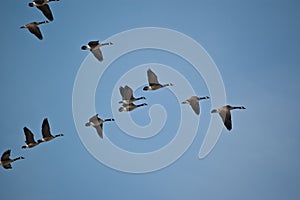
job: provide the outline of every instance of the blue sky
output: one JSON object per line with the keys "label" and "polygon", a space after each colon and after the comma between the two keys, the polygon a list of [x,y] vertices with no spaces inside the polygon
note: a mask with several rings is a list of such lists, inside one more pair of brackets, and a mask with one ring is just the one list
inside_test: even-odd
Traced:
{"label": "blue sky", "polygon": [[[138,1],[134,0],[104,1],[93,0],[68,2],[63,1],[50,3],[54,16],[54,21],[40,27],[45,39],[40,41],[28,32],[18,27],[32,21],[41,21],[45,19],[39,10],[27,6],[28,1],[6,1],[2,3],[0,10],[2,28],[1,39],[1,71],[0,75],[1,107],[1,120],[0,153],[12,148],[12,157],[25,156],[25,160],[15,162],[11,171],[0,169],[1,197],[9,199],[29,198],[34,199],[82,199],[90,198],[121,199],[285,199],[299,199],[300,169],[299,152],[300,148],[299,123],[299,108],[296,102],[299,98],[299,67],[300,37],[299,12],[300,4],[296,1],[240,1],[236,0],[224,1]],[[228,103],[234,105],[243,105],[248,109],[241,111],[233,111],[233,130],[229,132],[223,129],[220,139],[211,153],[202,160],[198,160],[198,153],[210,120],[211,102],[206,101],[201,102],[200,128],[195,139],[190,147],[181,158],[171,165],[161,170],[144,174],[135,174],[120,172],[103,165],[89,153],[81,141],[74,122],[72,110],[72,95],[75,78],[88,53],[79,48],[93,38],[102,41],[123,31],[143,27],[161,27],[175,30],[189,36],[202,45],[215,62],[223,78]],[[169,53],[150,49],[126,54],[115,61],[105,73],[97,88],[95,107],[100,116],[106,118],[112,117],[111,102],[111,92],[120,76],[134,67],[148,63],[159,63],[170,66],[186,76],[193,85],[196,95],[203,96],[209,95],[203,79],[194,73],[189,63]],[[148,125],[151,121],[147,111],[156,103],[164,106],[168,116],[166,125],[158,135],[148,140],[135,140],[123,134],[117,123],[109,122],[104,125],[104,133],[116,144],[127,150],[140,152],[154,150],[162,146],[172,139],[179,117],[180,110],[190,111],[190,121],[198,119],[187,105],[180,105],[174,100],[173,95],[168,89],[145,94],[140,87],[135,93],[136,96],[145,95],[149,106],[132,112],[132,117],[138,125]],[[20,149],[24,142],[23,127],[26,126],[34,132],[36,139],[40,138],[41,123],[44,117],[48,117],[53,133],[63,132],[65,136],[31,149]],[[104,58],[111,56],[105,52],[113,52],[114,46],[103,48]],[[167,80],[173,77],[158,77],[161,82],[176,82]],[[87,128],[87,134],[94,133],[92,128]]]}

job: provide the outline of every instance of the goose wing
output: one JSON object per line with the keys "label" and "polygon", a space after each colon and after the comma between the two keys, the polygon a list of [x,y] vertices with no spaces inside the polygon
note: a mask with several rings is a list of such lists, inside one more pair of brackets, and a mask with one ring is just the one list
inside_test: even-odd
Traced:
{"label": "goose wing", "polygon": [[34,139],[34,136],[32,132],[26,127],[23,128],[26,139],[26,144],[35,143],[36,143]]}
{"label": "goose wing", "polygon": [[122,97],[122,100],[125,100],[124,95],[124,89],[121,85],[121,87],[119,87],[119,90]]}
{"label": "goose wing", "polygon": [[192,108],[197,115],[201,114],[200,113],[200,107],[199,102],[196,98],[192,97],[187,101],[189,101]]}
{"label": "goose wing", "polygon": [[46,117],[43,121],[42,126],[42,134],[43,138],[53,136],[51,134],[50,127],[49,123],[47,118]]}
{"label": "goose wing", "polygon": [[39,39],[42,40],[43,38],[42,34],[38,26],[39,25],[32,25],[28,27],[28,30],[33,34]]}
{"label": "goose wing", "polygon": [[12,169],[12,168],[11,164],[6,164],[2,166],[6,169]]}
{"label": "goose wing", "polygon": [[48,4],[45,4],[41,6],[37,6],[38,9],[42,11],[42,12],[45,16],[47,18],[51,21],[52,21],[54,20],[53,15],[50,8]]}
{"label": "goose wing", "polygon": [[9,160],[10,155],[11,151],[12,150],[8,150],[4,152],[1,157],[1,161],[5,161]]}
{"label": "goose wing", "polygon": [[133,99],[133,91],[130,87],[126,85],[124,89],[124,94],[125,100],[128,100]]}
{"label": "goose wing", "polygon": [[99,124],[101,125],[95,127],[99,136],[101,137],[99,138],[103,138],[103,131],[102,133],[103,124]]}
{"label": "goose wing", "polygon": [[219,116],[220,115],[225,126],[228,130],[231,130],[232,128],[231,113],[229,110],[222,110],[219,112]]}
{"label": "goose wing", "polygon": [[159,84],[156,74],[150,69],[148,69],[147,73],[149,85],[154,84]]}
{"label": "goose wing", "polygon": [[103,61],[103,56],[101,51],[100,48],[92,48],[91,52],[92,52],[95,57],[100,61]]}

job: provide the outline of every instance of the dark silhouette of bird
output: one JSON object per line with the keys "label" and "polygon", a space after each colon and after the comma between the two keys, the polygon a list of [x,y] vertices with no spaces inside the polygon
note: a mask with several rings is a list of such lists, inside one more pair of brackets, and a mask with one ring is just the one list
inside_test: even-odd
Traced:
{"label": "dark silhouette of bird", "polygon": [[27,24],[20,27],[21,29],[26,28],[39,39],[42,40],[43,38],[43,36],[40,30],[39,25],[42,24],[50,23],[47,21],[44,21],[40,22],[32,22]]}
{"label": "dark silhouette of bird", "polygon": [[243,106],[234,106],[227,105],[220,107],[216,109],[214,109],[210,112],[213,113],[219,113],[226,128],[230,131],[232,128],[231,112],[229,111],[236,109],[247,109]]}
{"label": "dark silhouette of bird", "polygon": [[10,157],[11,150],[10,149],[6,151],[2,154],[1,158],[0,165],[1,166],[6,169],[10,169],[12,168],[11,163],[17,160],[23,159],[25,158],[21,156],[16,158],[12,159]]}
{"label": "dark silhouette of bird", "polygon": [[37,146],[39,143],[34,140],[34,136],[32,132],[26,127],[23,128],[26,139],[25,143],[27,144],[24,146],[21,147],[23,148],[31,148]]}
{"label": "dark silhouette of bird", "polygon": [[48,4],[49,2],[56,1],[60,1],[58,0],[34,0],[34,1],[29,3],[28,5],[31,7],[37,7],[44,15],[48,20],[53,21],[54,19],[52,12],[49,5]]}
{"label": "dark silhouette of bird", "polygon": [[63,134],[58,134],[53,136],[51,133],[50,128],[50,126],[47,118],[46,117],[43,121],[42,126],[42,137],[43,135],[42,139],[40,139],[39,138],[38,143],[46,142],[52,140],[57,137],[63,136]]}

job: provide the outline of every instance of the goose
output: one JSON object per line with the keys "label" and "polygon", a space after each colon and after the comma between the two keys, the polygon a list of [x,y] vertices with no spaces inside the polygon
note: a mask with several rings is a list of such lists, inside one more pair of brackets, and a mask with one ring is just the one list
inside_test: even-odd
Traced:
{"label": "goose", "polygon": [[131,104],[123,104],[123,106],[119,108],[119,112],[128,112],[133,110],[139,107],[143,106],[147,106],[149,104],[144,103],[142,104],[136,105],[133,103],[129,103]]}
{"label": "goose", "polygon": [[171,83],[167,84],[163,84],[163,85],[158,82],[157,75],[150,69],[148,69],[147,72],[149,86],[145,86],[143,89],[144,91],[151,90],[156,90],[162,88],[166,86],[173,86],[173,84]]}
{"label": "goose", "polygon": [[218,109],[214,109],[210,112],[213,113],[219,113],[219,115],[220,115],[225,126],[229,131],[232,129],[231,112],[229,111],[236,109],[247,109],[243,106],[234,106],[227,105],[220,107]]}
{"label": "goose", "polygon": [[34,6],[38,8],[43,13],[45,17],[51,21],[53,21],[54,20],[53,15],[49,6],[48,3],[52,1],[60,1],[58,0],[33,0],[35,1],[28,3],[29,7],[34,7]]}
{"label": "goose", "polygon": [[40,143],[38,143],[34,140],[34,136],[32,132],[26,127],[23,128],[25,135],[26,139],[25,143],[27,144],[24,146],[21,147],[23,148],[31,148],[36,146]]}
{"label": "goose", "polygon": [[87,44],[89,45],[85,45],[80,48],[83,50],[90,50],[93,54],[99,61],[103,61],[103,57],[102,52],[101,53],[100,47],[107,45],[112,45],[114,44],[110,42],[104,43],[99,43],[99,41],[91,41]]}
{"label": "goose", "polygon": [[135,98],[133,95],[133,91],[130,87],[126,85],[124,88],[122,86],[119,88],[121,96],[122,96],[122,101],[119,101],[119,103],[127,104],[134,103],[132,102],[136,101],[143,99],[147,99],[146,98],[142,96],[142,97]]}
{"label": "goose", "polygon": [[46,117],[43,121],[42,126],[42,134],[43,138],[38,140],[38,143],[46,142],[51,140],[57,137],[64,136],[63,134],[59,134],[55,135],[56,136],[51,135],[50,126],[47,118]]}
{"label": "goose", "polygon": [[191,105],[192,108],[197,115],[201,114],[200,113],[200,107],[199,102],[200,100],[209,99],[209,97],[208,96],[202,97],[193,96],[188,99],[182,102],[182,104],[187,104]]}
{"label": "goose", "polygon": [[0,165],[1,166],[6,169],[10,169],[12,168],[11,163],[17,160],[24,159],[25,159],[25,158],[21,156],[16,158],[12,159],[10,157],[11,150],[10,149],[6,151],[2,154],[1,158]]}
{"label": "goose", "polygon": [[114,121],[114,119],[110,118],[112,119],[102,119],[98,117],[98,114],[97,114],[93,116],[88,120],[90,121],[86,123],[85,126],[94,126],[92,127],[96,128],[97,132],[101,139],[102,137],[103,139],[103,133],[102,131],[103,127],[103,123],[109,121]]}
{"label": "goose", "polygon": [[32,22],[27,24],[20,27],[21,29],[26,28],[39,39],[42,40],[43,38],[42,34],[39,27],[40,24],[45,24],[50,22],[46,21],[43,21],[41,22]]}

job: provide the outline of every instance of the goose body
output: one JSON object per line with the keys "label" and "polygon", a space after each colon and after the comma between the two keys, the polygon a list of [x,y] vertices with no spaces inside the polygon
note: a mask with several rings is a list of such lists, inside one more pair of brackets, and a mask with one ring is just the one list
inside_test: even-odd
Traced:
{"label": "goose body", "polygon": [[129,103],[131,104],[123,104],[123,106],[119,108],[119,112],[129,112],[139,107],[143,106],[147,106],[148,104],[145,103],[137,105],[133,103]]}
{"label": "goose body", "polygon": [[48,4],[49,2],[54,1],[60,1],[58,0],[33,0],[35,1],[28,3],[29,7],[37,7],[44,15],[48,20],[53,21],[54,19],[52,12],[49,5]]}
{"label": "goose body", "polygon": [[231,111],[231,110],[238,109],[247,109],[243,106],[234,106],[227,105],[220,107],[216,109],[214,109],[210,112],[213,113],[219,113],[226,128],[230,131],[232,128]]}
{"label": "goose body", "polygon": [[160,84],[158,80],[157,75],[150,69],[147,70],[148,83],[149,85],[144,87],[143,89],[144,91],[151,90],[155,90],[168,86],[173,86],[173,84],[172,83],[166,84]]}
{"label": "goose body", "polygon": [[98,114],[97,114],[93,116],[88,120],[90,121],[86,123],[85,126],[93,126],[96,130],[97,132],[101,139],[102,137],[103,139],[103,123],[109,121],[114,121],[114,119],[102,119],[98,117]]}
{"label": "goose body", "polygon": [[2,154],[1,158],[0,165],[1,166],[6,169],[10,169],[12,168],[11,163],[17,160],[23,159],[25,158],[21,156],[16,158],[12,159],[10,157],[11,150],[10,149],[6,151]]}
{"label": "goose body", "polygon": [[26,139],[25,143],[27,144],[24,146],[21,147],[23,148],[31,148],[37,146],[39,143],[34,140],[34,136],[32,132],[26,127],[23,128]]}
{"label": "goose body", "polygon": [[40,139],[39,138],[38,143],[46,142],[52,140],[57,137],[63,136],[63,134],[52,135],[50,130],[50,126],[47,118],[46,117],[43,121],[42,126],[42,137],[43,135],[42,139]]}
{"label": "goose body", "polygon": [[40,22],[32,22],[27,24],[20,27],[21,29],[26,28],[39,39],[42,40],[43,38],[43,36],[40,30],[39,25],[42,24],[50,23],[47,21],[44,21]]}
{"label": "goose body", "polygon": [[81,47],[82,50],[90,50],[93,54],[99,61],[103,61],[103,57],[102,53],[100,49],[100,47],[108,45],[113,45],[113,43],[109,42],[105,43],[101,43],[98,41],[90,41],[88,44]]}
{"label": "goose body", "polygon": [[130,104],[134,102],[142,99],[146,99],[145,97],[141,97],[135,98],[133,95],[133,91],[130,87],[126,85],[124,88],[122,87],[119,88],[121,96],[122,96],[122,101],[118,102],[121,103],[126,104]]}
{"label": "goose body", "polygon": [[199,102],[200,100],[209,99],[209,97],[208,96],[202,97],[193,96],[188,99],[182,102],[182,104],[189,104],[197,115],[201,114],[200,113],[200,107]]}

